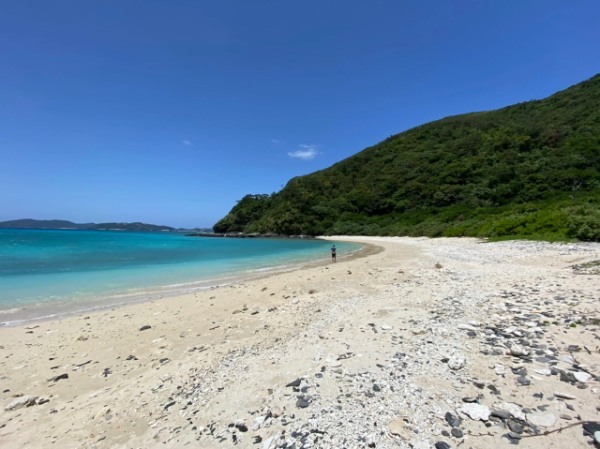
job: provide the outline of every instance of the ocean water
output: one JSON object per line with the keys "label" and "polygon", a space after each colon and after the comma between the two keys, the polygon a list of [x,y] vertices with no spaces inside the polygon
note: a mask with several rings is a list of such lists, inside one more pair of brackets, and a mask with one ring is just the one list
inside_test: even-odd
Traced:
{"label": "ocean water", "polygon": [[[103,306],[144,300],[170,294],[207,288],[237,279],[270,271],[290,269],[295,266],[329,258],[332,242],[308,239],[249,239],[190,237],[175,233],[141,233],[110,231],[0,229],[0,322],[4,324],[19,321],[76,312]],[[340,256],[360,249],[360,245],[346,242],[335,242]]]}

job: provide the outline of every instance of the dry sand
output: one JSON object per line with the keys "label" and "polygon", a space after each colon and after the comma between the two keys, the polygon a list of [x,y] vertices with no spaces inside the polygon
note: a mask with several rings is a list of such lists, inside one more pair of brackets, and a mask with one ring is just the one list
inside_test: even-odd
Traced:
{"label": "dry sand", "polygon": [[600,279],[597,268],[580,265],[600,258],[600,244],[554,244],[535,242],[483,243],[474,239],[336,238],[371,243],[384,251],[195,293],[57,320],[0,329],[0,448],[211,448],[215,447],[265,448],[285,447],[360,448],[489,448],[493,447],[558,448],[589,448],[593,437],[583,435],[583,422],[600,422]]}

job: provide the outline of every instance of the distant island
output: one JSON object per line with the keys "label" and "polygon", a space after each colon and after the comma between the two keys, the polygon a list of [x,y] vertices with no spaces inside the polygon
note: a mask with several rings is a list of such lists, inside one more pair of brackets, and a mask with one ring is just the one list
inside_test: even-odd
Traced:
{"label": "distant island", "polygon": [[40,229],[48,229],[52,230],[56,229],[73,230],[103,230],[126,231],[153,232],[171,232],[178,230],[168,226],[155,225],[138,222],[129,223],[119,222],[95,223],[83,223],[85,224],[76,223],[66,220],[47,220],[25,219],[12,220],[0,222],[0,228]]}

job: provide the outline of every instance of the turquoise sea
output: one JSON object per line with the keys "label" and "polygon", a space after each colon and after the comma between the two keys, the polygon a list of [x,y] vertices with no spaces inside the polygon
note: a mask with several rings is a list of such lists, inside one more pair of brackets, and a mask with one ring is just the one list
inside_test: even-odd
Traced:
{"label": "turquoise sea", "polygon": [[[90,310],[99,307],[146,300],[176,293],[211,287],[265,272],[289,269],[302,264],[329,259],[332,242],[315,239],[281,239],[192,237],[176,233],[142,233],[111,231],[0,229],[0,323],[5,325],[20,321]],[[335,242],[339,256],[359,250],[361,245],[345,242]]]}

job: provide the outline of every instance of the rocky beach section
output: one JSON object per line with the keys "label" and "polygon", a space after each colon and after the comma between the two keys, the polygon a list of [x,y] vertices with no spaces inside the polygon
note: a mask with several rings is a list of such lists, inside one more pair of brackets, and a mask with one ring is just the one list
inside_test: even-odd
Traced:
{"label": "rocky beach section", "polygon": [[593,447],[600,439],[600,244],[587,243],[558,244],[520,241],[488,243],[472,239],[348,238],[382,247],[382,252],[173,298],[63,320],[2,329],[0,371],[3,407],[0,417],[0,447],[163,448],[197,447],[206,448],[488,448],[492,447],[557,448]]}

